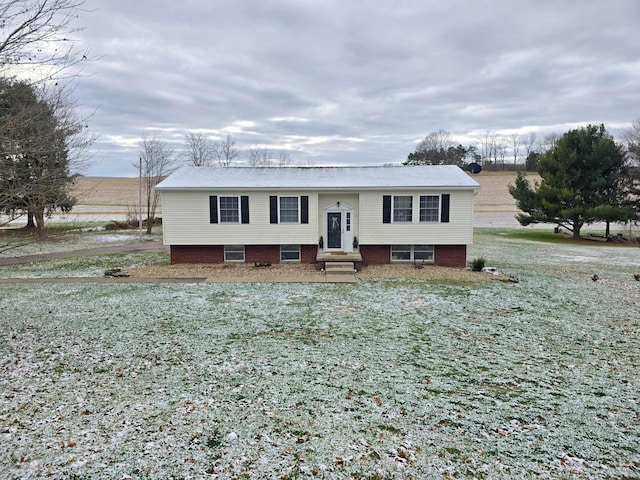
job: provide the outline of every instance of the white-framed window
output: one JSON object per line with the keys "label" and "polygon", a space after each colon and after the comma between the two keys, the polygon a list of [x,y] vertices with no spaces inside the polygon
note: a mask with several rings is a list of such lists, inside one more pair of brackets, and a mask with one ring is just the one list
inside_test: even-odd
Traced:
{"label": "white-framed window", "polygon": [[240,204],[238,196],[219,196],[219,219],[220,223],[240,223]]}
{"label": "white-framed window", "polygon": [[393,198],[392,212],[393,214],[393,222],[412,222],[413,200],[413,196],[409,195],[394,195]]}
{"label": "white-framed window", "polygon": [[245,249],[244,245],[224,245],[224,262],[245,262]]}
{"label": "white-framed window", "polygon": [[440,200],[439,195],[427,195],[425,196],[420,196],[419,215],[419,222],[439,222]]}
{"label": "white-framed window", "polygon": [[429,263],[434,261],[434,245],[410,245],[391,245],[391,262],[422,262]]}
{"label": "white-framed window", "polygon": [[299,215],[299,196],[280,196],[279,199],[279,219],[280,223],[299,223],[300,216]]}
{"label": "white-framed window", "polygon": [[300,245],[280,245],[280,262],[300,262]]}
{"label": "white-framed window", "polygon": [[434,245],[413,245],[413,260],[417,262],[434,262]]}

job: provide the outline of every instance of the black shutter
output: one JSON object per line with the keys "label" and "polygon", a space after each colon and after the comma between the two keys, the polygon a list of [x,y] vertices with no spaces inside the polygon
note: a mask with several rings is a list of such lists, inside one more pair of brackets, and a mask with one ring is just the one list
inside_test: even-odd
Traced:
{"label": "black shutter", "polygon": [[219,222],[218,221],[218,207],[217,196],[211,196],[209,197],[210,219],[210,223],[214,224]]}
{"label": "black shutter", "polygon": [[249,222],[249,197],[247,196],[241,196],[241,223],[244,224],[248,224]]}
{"label": "black shutter", "polygon": [[309,222],[309,197],[307,196],[302,196],[300,197],[301,207],[301,224],[308,224]]}
{"label": "black shutter", "polygon": [[273,224],[277,224],[278,222],[278,197],[274,195],[273,195],[269,197],[270,199],[270,223]]}
{"label": "black shutter", "polygon": [[443,223],[447,223],[449,222],[450,212],[450,194],[442,194],[441,197],[441,222]]}
{"label": "black shutter", "polygon": [[383,198],[383,223],[391,223],[391,196],[389,195],[384,195]]}

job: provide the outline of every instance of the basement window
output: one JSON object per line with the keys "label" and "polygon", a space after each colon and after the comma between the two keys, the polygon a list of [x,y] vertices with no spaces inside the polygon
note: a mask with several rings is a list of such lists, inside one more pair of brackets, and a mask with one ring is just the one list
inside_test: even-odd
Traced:
{"label": "basement window", "polygon": [[280,262],[300,262],[300,245],[281,245],[280,250]]}
{"label": "basement window", "polygon": [[432,263],[434,260],[434,245],[391,245],[391,262],[415,262]]}
{"label": "basement window", "polygon": [[245,250],[244,245],[224,245],[224,262],[245,262]]}

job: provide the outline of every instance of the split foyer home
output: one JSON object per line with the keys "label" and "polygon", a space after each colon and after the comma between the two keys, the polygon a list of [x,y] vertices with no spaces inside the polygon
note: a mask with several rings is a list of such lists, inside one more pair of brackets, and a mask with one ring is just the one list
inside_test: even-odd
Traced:
{"label": "split foyer home", "polygon": [[343,260],[365,265],[398,262],[415,262],[446,266],[465,267],[467,250],[473,239],[473,202],[479,184],[457,166],[431,166],[305,167],[267,168],[232,167],[182,167],[155,187],[162,194],[163,240],[170,247],[171,263],[271,262],[323,263]]}

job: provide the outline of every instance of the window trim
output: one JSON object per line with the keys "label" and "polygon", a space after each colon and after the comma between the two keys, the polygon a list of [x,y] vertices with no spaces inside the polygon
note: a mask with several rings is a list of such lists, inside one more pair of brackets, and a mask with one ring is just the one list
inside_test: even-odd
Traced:
{"label": "window trim", "polygon": [[[300,195],[282,195],[278,197],[278,224],[300,224],[301,216],[301,208]],[[294,198],[296,199],[296,217],[297,217],[295,221],[287,220],[289,221],[282,221],[282,199],[287,197],[287,199]],[[291,212],[294,210],[292,209],[288,209],[285,211]]]}
{"label": "window trim", "polygon": [[[218,195],[218,223],[223,224],[240,224],[242,216],[241,211],[242,210],[240,196],[238,195]],[[222,213],[223,212],[222,203],[223,199],[235,199],[237,203],[237,220],[232,221],[224,220]],[[232,210],[230,209],[224,209],[227,210]]]}
{"label": "window trim", "polygon": [[[414,217],[413,213],[414,205],[414,195],[404,195],[396,194],[391,196],[391,219],[392,223],[405,223],[403,224],[413,223],[413,219]],[[410,218],[407,220],[396,220],[396,201],[400,199],[401,197],[410,199],[410,207],[400,207],[404,210],[409,210]]]}
{"label": "window trim", "polygon": [[[410,263],[414,262],[429,263],[435,263],[435,245],[423,244],[396,244],[390,246],[390,263]],[[426,249],[427,252],[430,248],[431,254],[431,260],[423,259],[416,259],[415,256],[416,251],[416,247],[430,247]],[[409,252],[409,259],[394,259],[394,247],[409,247],[409,250],[396,250],[396,252]],[[417,251],[425,251],[424,249]]]}
{"label": "window trim", "polygon": [[[440,223],[441,203],[441,194],[434,194],[432,195],[419,195],[418,208],[418,219],[420,223]],[[435,220],[423,220],[423,213],[422,200],[429,198],[437,198],[437,203],[436,207],[424,208],[424,212],[431,212],[435,211],[436,216]]]}
{"label": "window trim", "polygon": [[[301,260],[301,248],[299,244],[284,244],[280,246],[280,262],[285,263],[299,263]],[[297,258],[284,258],[283,255],[286,252],[297,252]]]}
{"label": "window trim", "polygon": [[[245,245],[224,245],[224,263],[244,263],[246,258],[245,249]],[[242,259],[228,259],[227,257],[228,253],[237,253],[241,250],[242,254]],[[231,249],[237,247],[235,251]]]}
{"label": "window trim", "polygon": [[[209,224],[223,224],[227,225],[242,224],[250,224],[249,213],[249,195],[209,195]],[[238,201],[238,221],[222,221],[220,213],[220,204],[221,198],[236,198]]]}
{"label": "window trim", "polygon": [[[296,225],[309,224],[309,195],[269,195],[269,223],[273,224]],[[297,198],[297,209],[298,216],[297,221],[282,221],[281,208],[281,198]]]}

